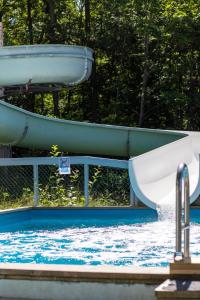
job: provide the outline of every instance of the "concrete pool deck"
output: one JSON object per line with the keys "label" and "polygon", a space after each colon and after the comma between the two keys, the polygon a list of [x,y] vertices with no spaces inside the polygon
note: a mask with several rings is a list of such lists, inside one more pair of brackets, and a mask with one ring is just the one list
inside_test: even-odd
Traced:
{"label": "concrete pool deck", "polygon": [[97,282],[104,282],[127,283],[137,283],[154,284],[158,284],[169,277],[169,268],[148,267],[132,267],[88,266],[65,265],[31,264],[5,263],[0,263],[0,279],[34,279],[59,281],[88,282],[86,281]]}
{"label": "concrete pool deck", "polygon": [[62,300],[66,299],[71,300],[86,300],[93,299],[98,300],[113,299],[118,300],[122,299],[127,300],[131,299],[140,300],[155,300],[154,292],[155,288],[169,277],[169,268],[114,267],[100,266],[82,266],[60,265],[48,265],[0,263],[0,297],[5,297],[13,299],[27,299]]}
{"label": "concrete pool deck", "polygon": [[[64,265],[27,264],[7,263],[0,263],[0,299],[11,299],[15,300],[19,299],[42,300],[62,300],[66,299],[71,300],[88,300],[92,299],[99,300],[111,299],[120,300],[155,300],[159,290],[158,285],[171,278],[180,278],[171,274],[169,266],[165,268],[151,267],[130,267],[86,266]],[[185,272],[184,277],[191,281],[193,274]]]}

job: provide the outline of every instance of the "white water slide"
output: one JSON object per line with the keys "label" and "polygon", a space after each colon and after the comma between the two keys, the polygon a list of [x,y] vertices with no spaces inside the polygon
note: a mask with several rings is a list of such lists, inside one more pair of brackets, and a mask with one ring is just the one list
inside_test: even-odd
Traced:
{"label": "white water slide", "polygon": [[200,146],[200,133],[196,132],[182,132],[183,137],[178,140],[136,157],[129,160],[129,174],[132,186],[137,197],[148,206],[154,209],[157,207],[161,207],[166,205],[171,206],[175,204],[176,182],[176,178],[177,168],[180,163],[186,163],[189,170],[190,194],[190,203],[194,202],[200,194],[200,181],[199,174],[200,164],[199,160]]}
{"label": "white water slide", "polygon": [[[73,153],[130,157],[134,156],[129,162],[129,174],[132,187],[137,197],[148,206],[152,208],[171,202],[175,202],[175,187],[177,166],[182,162],[187,164],[189,169],[191,203],[196,200],[200,193],[199,166],[200,140],[200,133],[169,131],[94,124],[49,118],[37,115],[0,101],[0,145],[15,145],[21,147],[49,150],[52,144],[57,144],[59,149]],[[61,45],[34,45],[30,46],[4,47],[0,49],[0,88],[10,87],[15,88],[24,84],[27,88],[31,85],[55,83],[57,84],[72,85],[80,83],[89,78],[92,67],[92,50],[84,47]]]}

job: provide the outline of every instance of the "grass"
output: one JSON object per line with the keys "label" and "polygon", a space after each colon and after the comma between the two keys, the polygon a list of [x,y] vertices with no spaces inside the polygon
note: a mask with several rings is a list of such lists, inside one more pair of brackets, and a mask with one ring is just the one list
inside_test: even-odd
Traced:
{"label": "grass", "polygon": [[[68,207],[85,207],[85,199],[81,191],[77,189],[71,188],[67,191],[60,183],[58,186],[54,187],[47,185],[39,189],[39,199],[38,206],[47,207],[57,207],[61,206]],[[29,188],[25,188],[22,193],[19,197],[11,197],[9,193],[4,191],[0,191],[0,210],[6,209],[23,207],[28,206],[33,206],[34,202],[34,194]],[[112,195],[108,193],[100,193],[94,196],[96,197],[91,196],[89,200],[89,207],[116,206],[128,206],[129,204],[128,199],[127,201],[121,200],[123,201],[112,199]]]}

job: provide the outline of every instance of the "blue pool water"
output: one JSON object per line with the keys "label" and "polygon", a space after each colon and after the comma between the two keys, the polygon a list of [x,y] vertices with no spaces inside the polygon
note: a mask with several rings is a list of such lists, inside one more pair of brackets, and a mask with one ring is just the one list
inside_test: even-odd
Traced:
{"label": "blue pool water", "polygon": [[[0,214],[0,262],[33,263],[58,264],[95,265],[107,265],[128,266],[132,265],[141,266],[167,266],[169,261],[173,256],[175,241],[175,226],[172,220],[159,221],[156,211],[148,209],[138,209],[134,210],[126,209],[32,209],[22,211]],[[191,252],[195,255],[199,255],[200,233],[200,210],[192,209],[191,214],[192,223],[191,230]]]}

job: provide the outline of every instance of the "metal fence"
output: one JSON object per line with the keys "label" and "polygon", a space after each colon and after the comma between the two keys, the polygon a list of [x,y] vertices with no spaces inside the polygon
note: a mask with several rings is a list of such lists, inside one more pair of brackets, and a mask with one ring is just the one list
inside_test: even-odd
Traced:
{"label": "metal fence", "polygon": [[70,157],[71,174],[67,175],[60,175],[58,169],[60,157],[40,158],[24,158],[0,159],[0,202],[11,201],[21,201],[25,203],[33,201],[34,206],[40,205],[45,206],[58,206],[56,205],[73,206],[77,205],[86,206],[111,205],[115,206],[120,205],[135,205],[137,201],[130,186],[128,171],[128,161],[112,159],[76,156],[77,157]]}

